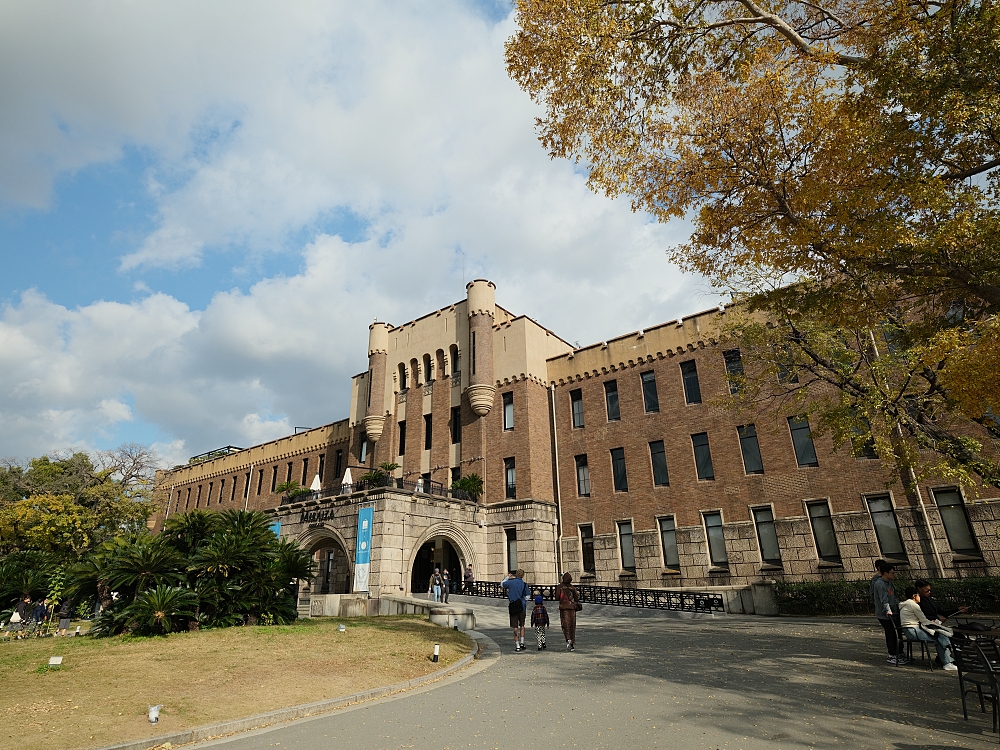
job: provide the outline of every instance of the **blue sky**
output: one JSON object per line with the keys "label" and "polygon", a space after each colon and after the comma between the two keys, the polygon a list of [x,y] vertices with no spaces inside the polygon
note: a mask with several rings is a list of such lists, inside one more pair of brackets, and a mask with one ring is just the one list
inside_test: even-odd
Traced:
{"label": "blue sky", "polygon": [[709,307],[717,302],[700,280],[685,277],[665,260],[667,247],[686,238],[685,224],[662,225],[587,190],[582,169],[548,159],[534,136],[535,105],[504,75],[503,44],[515,26],[509,5],[491,0],[427,3],[247,2],[106,3],[94,1],[70,5],[24,4],[8,8],[0,38],[0,259],[0,456],[25,457],[55,451],[105,449],[128,439],[153,445],[168,464],[223,444],[247,445],[346,416],[350,375],[364,368],[367,325],[375,317],[399,324],[464,296],[464,278],[487,276],[497,283],[499,304],[536,318],[571,341],[590,342]]}

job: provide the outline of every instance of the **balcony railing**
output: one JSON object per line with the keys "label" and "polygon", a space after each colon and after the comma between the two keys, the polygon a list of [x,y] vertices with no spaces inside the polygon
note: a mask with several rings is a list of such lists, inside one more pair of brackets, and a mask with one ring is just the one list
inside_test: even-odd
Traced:
{"label": "balcony railing", "polygon": [[[725,612],[722,595],[704,592],[673,591],[654,589],[638,589],[583,585],[576,586],[582,603],[588,603],[708,614]],[[472,591],[462,590],[465,594],[490,598],[507,598],[506,592],[498,582],[479,581],[472,584]],[[544,599],[550,601],[556,601],[556,585],[533,585],[529,584],[533,596],[541,593]]]}
{"label": "balcony railing", "polygon": [[[384,479],[370,480],[357,480],[351,483],[339,482],[320,491],[299,494],[292,497],[282,496],[281,505],[348,495],[359,492],[380,489],[399,489],[466,502],[477,502],[474,498],[464,491],[447,488],[440,482],[430,481],[431,482],[405,480],[400,478],[389,477]],[[363,467],[352,467],[352,472],[369,471]]]}

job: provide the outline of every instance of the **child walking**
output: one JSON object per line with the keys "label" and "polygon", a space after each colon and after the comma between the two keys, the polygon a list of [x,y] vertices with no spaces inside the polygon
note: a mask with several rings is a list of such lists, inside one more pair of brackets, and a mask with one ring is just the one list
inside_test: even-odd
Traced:
{"label": "child walking", "polygon": [[550,623],[548,614],[543,602],[543,597],[539,594],[534,597],[535,605],[532,611],[531,618],[531,624],[534,628],[536,636],[537,648],[541,650],[546,648],[546,629]]}

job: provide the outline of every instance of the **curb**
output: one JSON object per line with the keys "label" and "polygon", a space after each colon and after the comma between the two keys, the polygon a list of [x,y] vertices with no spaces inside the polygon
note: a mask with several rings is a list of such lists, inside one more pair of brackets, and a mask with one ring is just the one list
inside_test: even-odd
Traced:
{"label": "curb", "polygon": [[222,736],[265,727],[271,725],[328,712],[339,708],[380,698],[429,684],[459,671],[481,657],[488,640],[478,633],[474,635],[470,632],[474,642],[470,651],[453,665],[424,676],[388,686],[376,688],[346,696],[270,711],[244,718],[226,721],[160,736],[102,747],[96,750],[150,750],[169,743],[172,747],[217,738]]}

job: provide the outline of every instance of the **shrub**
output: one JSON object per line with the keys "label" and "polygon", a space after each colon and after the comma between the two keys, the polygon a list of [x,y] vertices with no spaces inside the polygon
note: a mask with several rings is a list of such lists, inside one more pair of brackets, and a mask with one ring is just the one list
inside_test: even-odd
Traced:
{"label": "shrub", "polygon": [[[792,615],[843,615],[874,616],[870,595],[870,579],[854,580],[792,583],[778,582],[775,586],[775,593],[780,614]],[[985,577],[962,579],[930,579],[934,598],[943,603],[970,606],[972,614],[1000,614],[1000,578]],[[900,598],[906,587],[914,585],[912,580],[899,576],[894,581],[897,594]]]}

